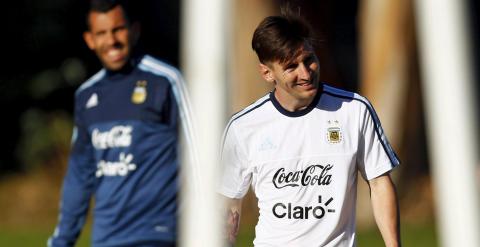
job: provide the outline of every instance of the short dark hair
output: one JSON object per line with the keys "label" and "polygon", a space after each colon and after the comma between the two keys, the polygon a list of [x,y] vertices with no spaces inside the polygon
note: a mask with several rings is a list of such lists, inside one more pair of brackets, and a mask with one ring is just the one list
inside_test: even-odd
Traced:
{"label": "short dark hair", "polygon": [[86,20],[87,28],[90,28],[89,20],[89,16],[91,12],[97,12],[104,13],[108,12],[118,6],[121,6],[123,10],[126,20],[130,23],[131,23],[137,20],[133,6],[130,6],[129,2],[125,0],[90,0],[88,9],[86,15]]}
{"label": "short dark hair", "polygon": [[296,57],[300,47],[302,47],[307,41],[313,46],[315,40],[313,36],[313,32],[309,24],[302,18],[298,15],[289,12],[285,12],[278,16],[270,16],[265,18],[258,26],[253,34],[252,43],[252,48],[256,53],[261,63],[276,61],[278,61],[282,64],[287,63],[292,59]]}

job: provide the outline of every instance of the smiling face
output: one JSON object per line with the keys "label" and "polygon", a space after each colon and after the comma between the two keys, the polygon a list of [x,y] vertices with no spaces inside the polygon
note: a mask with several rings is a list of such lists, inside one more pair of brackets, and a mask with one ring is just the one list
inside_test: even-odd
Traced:
{"label": "smiling face", "polygon": [[124,10],[121,6],[117,6],[105,13],[93,11],[88,15],[89,30],[84,33],[84,38],[89,48],[95,52],[105,68],[114,71],[122,69],[129,59],[131,53],[132,47],[136,41],[137,35],[137,29],[130,26],[125,16]]}
{"label": "smiling face", "polygon": [[274,83],[275,87],[275,96],[279,103],[287,110],[292,111],[301,110],[307,107],[313,100],[318,90],[319,84],[319,63],[312,46],[305,42],[305,44],[300,47],[294,58],[284,63],[281,63],[277,61],[269,62],[265,64],[260,64],[260,71],[263,77],[266,81]]}

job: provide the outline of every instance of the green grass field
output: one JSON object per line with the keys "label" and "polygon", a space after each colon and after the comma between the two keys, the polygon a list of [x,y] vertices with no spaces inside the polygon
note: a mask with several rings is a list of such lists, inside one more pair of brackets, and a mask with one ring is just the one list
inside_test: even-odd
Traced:
{"label": "green grass field", "polygon": [[[435,228],[433,224],[423,225],[410,225],[406,224],[401,227],[402,246],[415,247],[435,247],[439,246],[436,233]],[[362,231],[358,232],[358,247],[377,247],[385,246],[379,232],[376,228]]]}
{"label": "green grass field", "polygon": [[[1,227],[0,230],[0,246],[5,247],[42,247],[47,246],[47,242],[48,238],[53,232],[53,225],[47,229],[37,228],[8,229]],[[90,246],[90,239],[88,229],[81,234],[78,242],[76,246],[79,247],[86,247]]]}
{"label": "green grass field", "polygon": [[[47,229],[37,228],[39,227],[29,229],[25,228],[11,229],[0,227],[0,246],[10,247],[33,247],[46,246],[46,241],[53,230],[53,226],[51,226]],[[414,247],[434,247],[438,246],[437,238],[433,224],[428,224],[424,225],[402,225],[402,242],[403,246]],[[380,235],[377,229],[370,229],[368,230],[363,230],[358,232],[358,247],[383,247],[384,245]],[[238,241],[237,246],[241,247],[248,246],[252,246],[254,235],[252,229],[242,229]],[[82,234],[76,246],[79,247],[88,247],[90,239],[89,228],[86,228]]]}

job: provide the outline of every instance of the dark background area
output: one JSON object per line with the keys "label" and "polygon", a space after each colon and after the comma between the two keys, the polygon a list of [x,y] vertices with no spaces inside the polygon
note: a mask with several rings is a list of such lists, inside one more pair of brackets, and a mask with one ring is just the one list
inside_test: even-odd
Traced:
{"label": "dark background area", "polygon": [[[477,106],[480,106],[480,98],[479,100],[480,92],[480,87],[479,83],[480,77],[480,21],[480,2],[475,0],[470,0],[467,5],[468,9],[468,14],[470,15],[469,28],[469,32],[472,36],[472,40],[471,44],[473,51],[473,67],[475,82],[474,86],[475,86]],[[477,107],[476,115],[477,117],[477,123],[480,123],[480,107]],[[478,134],[480,134],[480,130]],[[480,136],[478,137],[480,140]]]}
{"label": "dark background area", "polygon": [[[71,119],[74,92],[79,85],[102,67],[95,56],[84,43],[82,33],[86,29],[85,16],[88,1],[46,1],[20,0],[4,2],[0,19],[4,26],[0,46],[2,50],[0,81],[0,94],[2,141],[0,145],[0,176],[14,172],[24,172],[45,162],[55,151],[55,147],[47,133],[52,134],[52,130],[47,129],[59,118],[66,120]],[[178,65],[180,1],[153,0],[131,1],[142,24],[142,33],[140,41],[145,51],[174,65]]]}

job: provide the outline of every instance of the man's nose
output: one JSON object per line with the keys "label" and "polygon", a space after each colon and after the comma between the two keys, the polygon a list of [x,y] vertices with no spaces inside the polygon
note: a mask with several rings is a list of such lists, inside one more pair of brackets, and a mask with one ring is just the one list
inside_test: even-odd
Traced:
{"label": "man's nose", "polygon": [[299,70],[298,75],[300,80],[302,80],[309,81],[311,78],[310,68],[308,67],[302,62],[303,63],[300,63],[298,68]]}
{"label": "man's nose", "polygon": [[106,41],[107,45],[114,45],[117,41],[116,36],[115,38],[115,33],[113,32],[108,32],[106,36]]}

